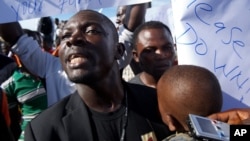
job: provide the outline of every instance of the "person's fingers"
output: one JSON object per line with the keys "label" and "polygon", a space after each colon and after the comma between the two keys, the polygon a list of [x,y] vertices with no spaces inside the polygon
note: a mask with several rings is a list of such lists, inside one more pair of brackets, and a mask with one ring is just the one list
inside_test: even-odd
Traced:
{"label": "person's fingers", "polygon": [[237,113],[241,120],[245,120],[250,118],[250,111],[246,109],[247,110],[241,109],[243,110],[237,110]]}
{"label": "person's fingers", "polygon": [[224,122],[228,122],[229,118],[229,115],[226,113],[222,112],[220,113],[216,113],[209,116],[207,117],[214,120],[216,120]]}
{"label": "person's fingers", "polygon": [[247,122],[247,118],[248,120],[250,116],[250,112],[248,110],[244,109],[235,109],[233,110],[229,110],[228,113],[226,113],[228,117],[228,119],[227,123],[232,125],[235,124],[233,125],[239,124],[243,124],[243,120],[246,120]]}
{"label": "person's fingers", "polygon": [[218,114],[216,113],[213,114],[208,116],[208,118],[209,118],[213,120],[218,120]]}
{"label": "person's fingers", "polygon": [[244,119],[246,120],[242,120],[242,124],[246,125],[250,125],[250,119]]}
{"label": "person's fingers", "polygon": [[248,109],[232,109],[230,110],[218,113],[213,114],[207,117],[211,119],[220,121],[225,122],[229,124],[242,124],[243,120],[245,120],[250,119],[250,110]]}

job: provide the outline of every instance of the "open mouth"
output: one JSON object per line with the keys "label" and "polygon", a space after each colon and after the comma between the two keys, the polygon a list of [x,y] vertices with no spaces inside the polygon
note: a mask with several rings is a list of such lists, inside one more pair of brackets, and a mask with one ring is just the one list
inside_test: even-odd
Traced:
{"label": "open mouth", "polygon": [[73,54],[69,56],[68,61],[71,65],[79,65],[84,63],[84,61],[85,63],[87,59],[83,56],[80,54]]}

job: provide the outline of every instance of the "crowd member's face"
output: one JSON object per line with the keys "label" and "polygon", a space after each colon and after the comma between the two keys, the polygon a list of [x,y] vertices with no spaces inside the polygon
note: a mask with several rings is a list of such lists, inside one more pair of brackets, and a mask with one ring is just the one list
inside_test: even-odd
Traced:
{"label": "crowd member's face", "polygon": [[120,6],[117,11],[116,18],[116,23],[118,26],[122,24],[123,24],[125,18],[126,12],[126,6]]}
{"label": "crowd member's face", "polygon": [[135,58],[139,63],[143,71],[147,72],[148,73],[153,76],[156,80],[158,80],[165,70],[172,66],[175,56],[173,40],[171,35],[166,29],[158,28],[153,28],[149,29],[145,29],[141,31],[138,35],[138,39],[136,45],[137,51],[134,56],[135,56]]}
{"label": "crowd member's face", "polygon": [[118,32],[113,32],[112,28],[116,31],[115,27],[111,26],[103,16],[96,12],[90,11],[82,11],[76,15],[69,20],[63,29],[62,34],[62,39],[59,52],[60,59],[63,67],[67,74],[70,80],[76,83],[88,83],[95,82],[99,80],[109,72],[114,63],[116,63],[115,59],[116,47],[116,40],[112,37]]}

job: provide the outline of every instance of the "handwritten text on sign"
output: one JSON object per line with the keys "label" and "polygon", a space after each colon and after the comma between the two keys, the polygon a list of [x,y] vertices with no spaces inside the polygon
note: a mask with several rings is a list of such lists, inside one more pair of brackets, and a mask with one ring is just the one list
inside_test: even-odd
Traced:
{"label": "handwritten text on sign", "polygon": [[[236,99],[240,102],[250,106],[250,54],[250,19],[246,16],[250,14],[250,1],[246,0],[237,1],[231,0],[185,0],[187,1],[179,0],[172,0],[175,29],[175,33],[177,41],[177,47],[179,63],[182,64],[193,64],[206,67],[213,72],[219,78],[223,91]],[[233,107],[237,105],[232,105]]]}
{"label": "handwritten text on sign", "polygon": [[0,3],[0,23],[10,22],[15,21],[17,21],[25,19],[29,19],[39,17],[49,16],[61,14],[65,13],[76,12],[83,9],[95,9],[109,7],[123,5],[127,5],[131,4],[142,3],[152,1],[150,0],[98,0],[10,0],[1,0]]}

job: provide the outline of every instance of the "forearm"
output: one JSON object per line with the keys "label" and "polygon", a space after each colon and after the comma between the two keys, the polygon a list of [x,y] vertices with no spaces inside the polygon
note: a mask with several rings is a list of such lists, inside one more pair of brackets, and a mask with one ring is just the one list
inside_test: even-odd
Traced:
{"label": "forearm", "polygon": [[141,24],[144,23],[145,19],[146,10],[148,6],[148,3],[143,3],[141,4],[137,4],[128,6],[128,9],[126,11],[126,16],[124,22],[125,27],[130,31],[134,32],[133,31]]}
{"label": "forearm", "polygon": [[42,78],[45,78],[46,74],[49,73],[51,72],[49,71],[55,71],[53,65],[53,63],[57,63],[56,62],[52,60],[56,60],[57,58],[41,50],[41,49],[38,43],[30,37],[27,37],[27,35],[22,35],[17,42],[12,48],[11,50],[18,56],[25,67],[33,74],[38,76]]}

